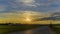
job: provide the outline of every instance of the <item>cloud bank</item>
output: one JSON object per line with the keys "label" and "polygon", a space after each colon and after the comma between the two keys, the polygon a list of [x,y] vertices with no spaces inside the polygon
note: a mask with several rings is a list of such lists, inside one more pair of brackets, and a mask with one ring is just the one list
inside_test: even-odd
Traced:
{"label": "cloud bank", "polygon": [[[0,0],[0,5],[4,6],[5,10],[4,9],[2,10],[10,12],[14,11],[25,10],[29,10],[42,12],[54,12],[54,10],[60,9],[60,3],[59,5],[60,1],[60,0]],[[1,7],[1,9],[0,12],[2,9]]]}

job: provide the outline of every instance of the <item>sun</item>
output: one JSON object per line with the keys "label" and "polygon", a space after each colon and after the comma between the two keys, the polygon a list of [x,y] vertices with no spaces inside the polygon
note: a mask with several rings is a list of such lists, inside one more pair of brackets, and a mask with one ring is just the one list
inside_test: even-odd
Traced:
{"label": "sun", "polygon": [[29,18],[24,19],[28,22],[28,21],[31,22],[31,19]]}

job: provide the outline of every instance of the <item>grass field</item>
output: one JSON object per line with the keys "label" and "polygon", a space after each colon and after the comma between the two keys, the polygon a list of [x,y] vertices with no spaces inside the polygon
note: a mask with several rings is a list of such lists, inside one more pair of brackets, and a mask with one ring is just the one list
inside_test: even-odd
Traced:
{"label": "grass field", "polygon": [[60,25],[54,25],[53,27],[52,25],[52,29],[56,34],[60,34]]}
{"label": "grass field", "polygon": [[0,34],[3,34],[4,32],[4,34],[10,31],[14,31],[19,29],[21,27],[17,26],[10,26],[4,25],[0,25]]}
{"label": "grass field", "polygon": [[29,26],[25,25],[0,25],[0,34],[5,34],[9,32],[20,31],[30,29],[39,27],[41,26],[35,26],[27,25]]}
{"label": "grass field", "polygon": [[[21,31],[34,28],[41,27],[40,25],[0,25],[0,34],[6,34],[10,32],[19,31]],[[53,24],[52,29],[56,34],[60,34],[60,25],[54,25]]]}

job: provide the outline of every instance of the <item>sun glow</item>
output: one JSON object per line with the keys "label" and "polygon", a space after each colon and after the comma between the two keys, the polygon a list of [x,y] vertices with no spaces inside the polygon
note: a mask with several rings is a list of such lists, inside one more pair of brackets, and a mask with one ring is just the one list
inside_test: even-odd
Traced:
{"label": "sun glow", "polygon": [[25,20],[31,22],[31,19],[30,18],[26,18]]}

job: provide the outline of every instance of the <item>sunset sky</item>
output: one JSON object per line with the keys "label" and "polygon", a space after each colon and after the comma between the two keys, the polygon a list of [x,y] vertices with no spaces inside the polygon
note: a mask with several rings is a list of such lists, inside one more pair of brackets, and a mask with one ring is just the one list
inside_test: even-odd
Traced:
{"label": "sunset sky", "polygon": [[[31,21],[29,20],[33,20],[37,18],[48,17],[53,13],[58,12],[60,12],[60,0],[0,0],[0,23],[3,22],[3,23],[8,22],[24,22],[24,20]],[[39,23],[40,23],[40,22],[39,21]]]}

